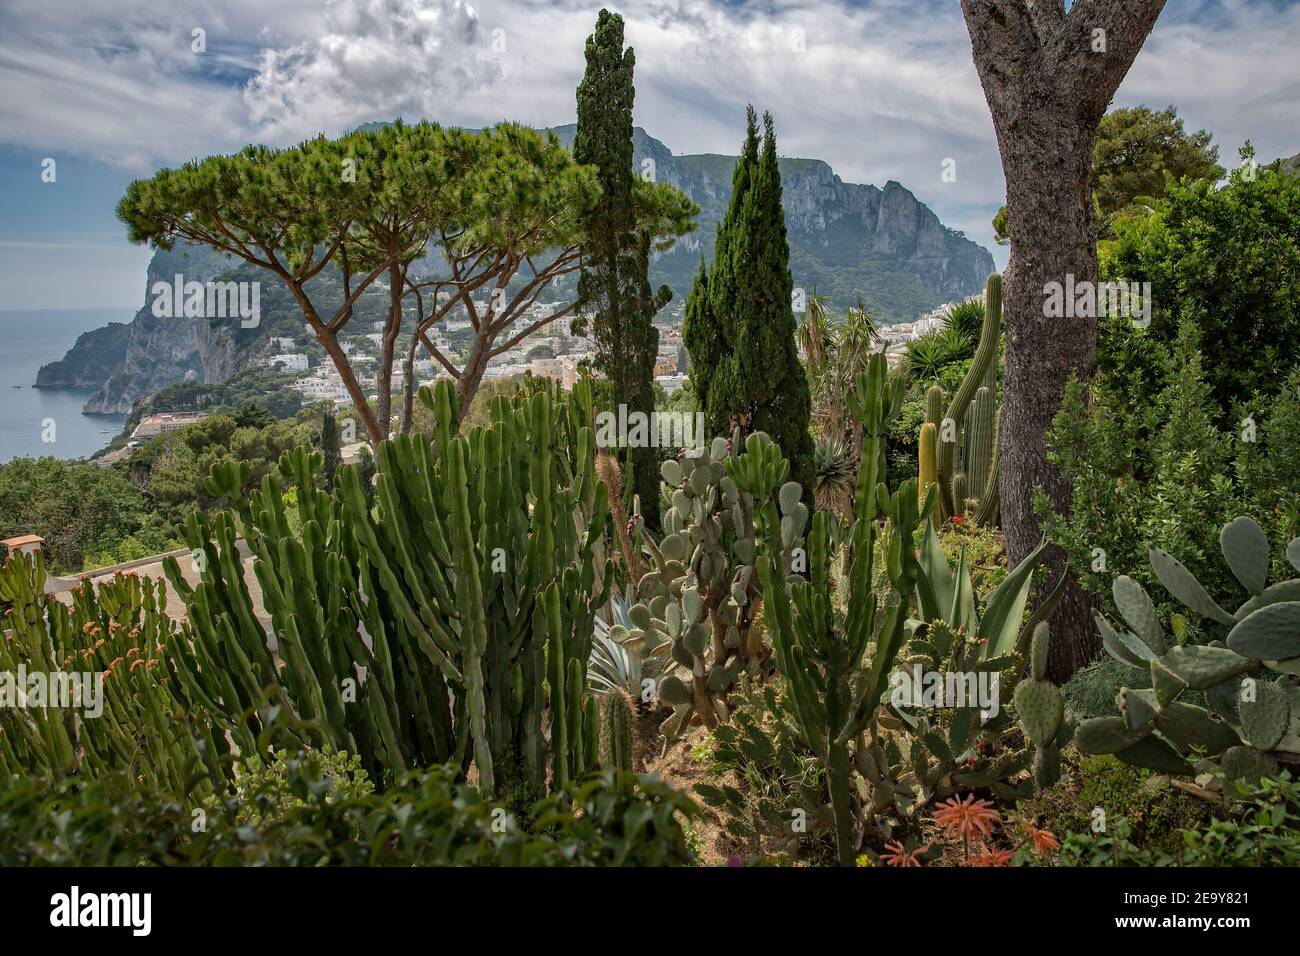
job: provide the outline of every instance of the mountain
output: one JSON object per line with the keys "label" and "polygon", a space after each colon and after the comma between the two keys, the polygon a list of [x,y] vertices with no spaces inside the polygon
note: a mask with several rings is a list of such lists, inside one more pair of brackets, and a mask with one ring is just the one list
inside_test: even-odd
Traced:
{"label": "mountain", "polygon": [[[118,323],[83,334],[62,360],[41,367],[37,384],[98,388],[84,408],[88,414],[127,414],[136,400],[177,382],[218,383],[251,366],[272,335],[296,335],[302,330],[302,318],[284,285],[257,268],[232,261],[211,248],[179,245],[156,253],[147,270],[145,304],[128,325]],[[825,294],[839,309],[857,304],[860,297],[874,316],[884,322],[910,321],[942,304],[980,293],[995,264],[989,251],[942,224],[935,214],[902,185],[891,180],[882,188],[843,182],[824,161],[809,159],[781,159],[783,197],[795,287]],[[668,284],[675,294],[671,309],[681,308],[703,257],[712,259],[716,230],[729,202],[735,157],[712,154],[674,156],[667,146],[638,127],[634,131],[634,159],[637,170],[652,168],[656,177],[686,192],[701,208],[697,230],[651,261],[651,280]],[[156,317],[150,307],[149,290],[159,281],[170,284],[178,272],[187,281],[233,280],[259,282],[262,320],[258,328],[247,331],[231,320]],[[313,293],[326,315],[342,297],[337,271],[326,270],[313,280]],[[382,315],[382,303],[368,295],[359,299],[354,328]],[[553,128],[563,143],[571,148],[576,125]],[[572,294],[573,277],[568,277],[551,294]]]}
{"label": "mountain", "polygon": [[[886,322],[910,321],[941,304],[979,294],[995,264],[990,252],[939,221],[938,217],[901,184],[891,180],[883,187],[846,183],[822,160],[787,158],[779,160],[788,237],[791,249],[790,266],[796,288],[816,289],[840,308],[856,305],[860,296],[874,316]],[[634,129],[634,165],[638,171],[652,169],[655,177],[684,191],[701,206],[698,230],[652,262],[651,279],[655,284],[666,283],[674,290],[676,303],[684,299],[697,272],[701,255],[711,262],[718,223],[726,212],[736,157],[712,154],[674,156],[666,146],[639,127]],[[572,147],[576,124],[553,128],[565,146]]]}

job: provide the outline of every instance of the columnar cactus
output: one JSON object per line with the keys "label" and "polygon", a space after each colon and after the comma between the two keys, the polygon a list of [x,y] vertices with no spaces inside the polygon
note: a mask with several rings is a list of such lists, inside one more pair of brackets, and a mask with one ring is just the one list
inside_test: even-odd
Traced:
{"label": "columnar cactus", "polygon": [[[525,802],[544,791],[548,778],[559,787],[590,765],[597,738],[594,709],[584,700],[594,612],[607,598],[613,567],[602,555],[608,513],[606,486],[595,478],[589,386],[581,382],[566,402],[545,386],[511,402],[498,398],[492,406],[492,426],[457,435],[457,397],[448,382],[420,394],[435,413],[436,447],[422,436],[401,436],[380,445],[373,499],[352,467],[339,470],[333,496],[315,489],[319,457],[300,450],[280,460],[280,477],[297,485],[298,533],[289,528],[278,483],[269,476],[249,500],[246,520],[223,513],[209,523],[193,517],[186,533],[202,564],[199,584],[191,588],[171,561],[167,573],[187,603],[196,633],[191,660],[182,660],[181,677],[193,698],[221,715],[241,750],[256,748],[265,703],[301,735],[360,754],[373,775],[439,762],[474,763],[482,789]],[[246,583],[237,536],[245,538],[271,627],[259,619]]]}
{"label": "columnar cactus", "polygon": [[[767,654],[760,617],[761,599],[755,568],[757,526],[753,493],[740,488],[733,472],[740,452],[723,438],[716,438],[706,450],[663,463],[662,476],[672,490],[671,506],[662,516],[664,532],[658,543],[645,531],[642,536],[653,567],[637,583],[638,602],[628,608],[633,630],[611,629],[611,637],[650,656],[667,654],[670,662],[657,687],[660,700],[674,708],[674,714],[663,723],[663,731],[671,740],[693,716],[710,727],[729,716],[725,697],[742,673],[759,674]],[[794,559],[808,517],[799,485],[786,482],[781,489],[778,533],[787,562]],[[747,442],[748,464],[778,484],[783,483],[789,467],[766,437],[755,433]]]}
{"label": "columnar cactus", "polygon": [[172,669],[173,648],[191,639],[186,629],[166,615],[166,585],[125,573],[98,584],[84,583],[71,592],[71,607],[44,591],[46,576],[41,555],[18,555],[0,568],[0,598],[9,608],[2,623],[10,636],[0,640],[0,670],[11,684],[0,689],[0,774],[47,775],[123,771],[144,782],[177,793],[185,793],[194,773],[208,776],[213,787],[225,786],[222,758],[230,753],[224,738],[188,709]]}
{"label": "columnar cactus", "polygon": [[[1216,786],[1219,773],[1229,782],[1275,773],[1279,761],[1296,763],[1300,751],[1300,577],[1267,586],[1270,550],[1266,534],[1251,518],[1239,517],[1225,525],[1220,537],[1221,549],[1231,572],[1252,596],[1233,613],[1222,608],[1182,564],[1163,550],[1152,548],[1149,556],[1154,573],[1171,596],[1204,619],[1213,639],[1208,644],[1169,643],[1153,603],[1140,584],[1123,575],[1113,582],[1114,603],[1132,632],[1117,631],[1101,614],[1095,618],[1106,650],[1115,658],[1152,674],[1151,690],[1122,688],[1118,700],[1121,716],[1096,718],[1082,722],[1075,737],[1078,748],[1089,753],[1112,753],[1125,762],[1168,773],[1194,775],[1204,786]],[[1204,692],[1208,707],[1201,707],[1178,699],[1188,690]],[[1300,571],[1300,538],[1288,545],[1287,560]]]}
{"label": "columnar cactus", "polygon": [[928,422],[921,426],[918,443],[918,459],[919,465],[918,484],[918,494],[923,498],[928,492],[929,488],[938,481],[936,446],[937,431],[934,425]]}
{"label": "columnar cactus", "polygon": [[[886,426],[898,408],[883,356],[875,355],[858,381],[853,406],[864,427],[864,445],[855,521],[850,531],[847,612],[842,616],[835,611],[830,574],[831,536],[827,514],[815,514],[808,540],[808,579],[786,574],[778,536],[771,532],[778,518],[771,481],[760,505],[767,533],[760,536],[759,574],[763,585],[774,649],[787,682],[796,725],[806,744],[821,757],[827,773],[827,784],[836,826],[838,858],[842,865],[852,865],[856,855],[856,801],[851,783],[850,741],[862,745],[860,735],[873,723],[893,662],[905,639],[906,600],[879,603],[872,589],[877,536],[881,535],[888,579],[895,595],[911,595],[919,572],[912,541],[916,528],[928,515],[938,494],[934,485],[921,503],[915,483],[910,479],[891,495],[883,480],[880,451]],[[741,484],[758,492],[757,482],[746,480]],[[875,648],[869,662],[863,662],[869,647]],[[887,517],[882,529],[876,519]]]}
{"label": "columnar cactus", "polygon": [[[967,510],[965,500],[954,497],[954,478],[964,472],[970,496],[980,503],[969,515],[975,523],[985,524],[996,520],[997,418],[996,391],[1001,329],[1002,293],[1001,275],[993,272],[987,282],[984,303],[984,320],[977,348],[968,371],[947,408],[944,419],[939,423],[939,452],[938,469],[942,492],[941,505],[944,516],[960,515]],[[927,422],[931,413],[931,388],[927,393]]]}

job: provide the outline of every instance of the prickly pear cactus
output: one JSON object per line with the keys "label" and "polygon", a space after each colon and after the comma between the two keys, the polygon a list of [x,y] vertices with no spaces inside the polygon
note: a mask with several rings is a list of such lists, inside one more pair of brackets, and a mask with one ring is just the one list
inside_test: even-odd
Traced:
{"label": "prickly pear cactus", "polygon": [[[1275,773],[1280,764],[1300,765],[1300,577],[1267,586],[1270,551],[1266,534],[1251,518],[1238,517],[1223,527],[1220,548],[1232,573],[1251,596],[1233,613],[1222,608],[1182,564],[1161,549],[1149,550],[1152,569],[1169,594],[1202,619],[1212,640],[1204,644],[1187,644],[1188,628],[1175,616],[1172,647],[1149,596],[1138,583],[1123,575],[1113,582],[1114,602],[1130,631],[1116,630],[1102,615],[1095,618],[1105,649],[1116,659],[1152,674],[1151,690],[1122,688],[1117,699],[1122,716],[1093,718],[1079,725],[1075,743],[1085,753],[1109,753],[1128,763],[1167,773],[1194,776],[1200,785],[1211,789]],[[1300,538],[1288,545],[1287,560],[1300,571]],[[1179,699],[1188,690],[1205,692],[1206,708]]]}
{"label": "prickly pear cactus", "polygon": [[[698,454],[664,462],[661,474],[672,490],[671,505],[663,514],[663,535],[658,541],[643,531],[643,539],[652,567],[637,583],[638,601],[628,608],[633,627],[624,634],[613,628],[610,636],[647,656],[667,655],[667,665],[658,683],[659,700],[675,708],[662,730],[672,740],[694,715],[709,727],[728,717],[726,696],[742,674],[759,675],[769,655],[761,619],[762,601],[755,567],[757,535],[763,530],[756,523],[754,499],[727,471],[740,457],[738,432],[730,442],[719,437]],[[788,570],[799,565],[807,512],[799,485],[784,480],[789,468],[776,447],[763,435],[749,437],[746,453],[755,456],[752,463],[780,485],[779,537]]]}
{"label": "prickly pear cactus", "polygon": [[1040,788],[1049,788],[1060,780],[1060,745],[1058,741],[1064,721],[1064,707],[1062,693],[1046,676],[1050,635],[1047,622],[1040,622],[1033,633],[1030,678],[1021,682],[1016,686],[1013,699],[1018,722],[1026,738],[1034,747],[1034,761],[1033,766],[1035,781]]}

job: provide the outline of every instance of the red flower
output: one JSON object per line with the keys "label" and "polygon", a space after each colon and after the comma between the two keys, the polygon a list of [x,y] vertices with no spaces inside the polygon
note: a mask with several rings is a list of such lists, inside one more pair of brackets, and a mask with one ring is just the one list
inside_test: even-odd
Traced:
{"label": "red flower", "polygon": [[1040,829],[1028,823],[1024,823],[1021,827],[1022,831],[1031,842],[1038,853],[1045,858],[1049,857],[1052,853],[1060,849],[1060,844],[1051,832],[1045,829]]}
{"label": "red flower", "polygon": [[967,865],[973,867],[1002,867],[1009,866],[1014,854],[1012,850],[993,850],[985,848],[982,853],[971,859]]}
{"label": "red flower", "polygon": [[985,837],[991,835],[991,825],[1001,819],[1000,814],[992,808],[992,804],[985,800],[976,800],[973,795],[969,795],[963,801],[954,796],[939,805],[940,809],[935,816],[936,823],[952,832],[959,834],[965,839],[978,835]]}
{"label": "red flower", "polygon": [[886,844],[886,850],[881,855],[887,865],[897,867],[923,867],[920,857],[922,853],[929,849],[928,845],[909,852],[900,842],[896,841]]}

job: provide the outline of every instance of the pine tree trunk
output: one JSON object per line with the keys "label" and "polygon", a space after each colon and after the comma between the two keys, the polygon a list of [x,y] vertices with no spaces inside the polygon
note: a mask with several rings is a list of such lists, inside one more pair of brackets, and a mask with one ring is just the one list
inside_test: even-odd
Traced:
{"label": "pine tree trunk", "polygon": [[[1070,377],[1088,378],[1092,374],[1096,345],[1096,315],[1048,318],[1045,307],[1047,283],[1095,283],[1098,274],[1090,181],[1092,152],[1097,125],[1164,6],[1164,0],[1075,0],[1067,14],[1063,0],[961,0],[977,69],[992,114],[1006,180],[1011,253],[1004,284],[1005,372],[999,439],[1001,515],[1008,560],[1017,564],[1039,544],[1042,532],[1033,510],[1034,491],[1042,487],[1057,512],[1068,515],[1071,489],[1046,459],[1046,435]],[[1048,675],[1060,682],[1093,657],[1099,644],[1091,618],[1091,601],[1072,575],[1063,599],[1050,619],[1053,633]],[[1038,588],[1039,600],[1066,569],[1063,553],[1052,547],[1046,563],[1050,574]]]}
{"label": "pine tree trunk", "polygon": [[[1044,287],[1072,275],[1075,283],[1096,281],[1098,271],[1089,181],[1094,129],[1066,131],[1050,119],[1030,136],[1024,130],[1005,158],[1013,246],[1004,283],[1004,324],[1007,338],[1003,398],[999,436],[1001,516],[1009,562],[1014,566],[1037,547],[1043,536],[1033,509],[1034,490],[1042,487],[1058,513],[1068,514],[1072,490],[1047,461],[1045,439],[1069,379],[1090,377],[1095,359],[1097,317],[1044,317]],[[1093,603],[1072,574],[1065,593],[1051,621],[1053,637],[1048,671],[1060,681],[1094,657],[1099,645],[1092,619]],[[1048,572],[1040,580],[1037,596],[1041,599],[1066,570],[1064,553],[1052,546],[1045,562]],[[1060,106],[1045,105],[1035,116],[1059,115]]]}

